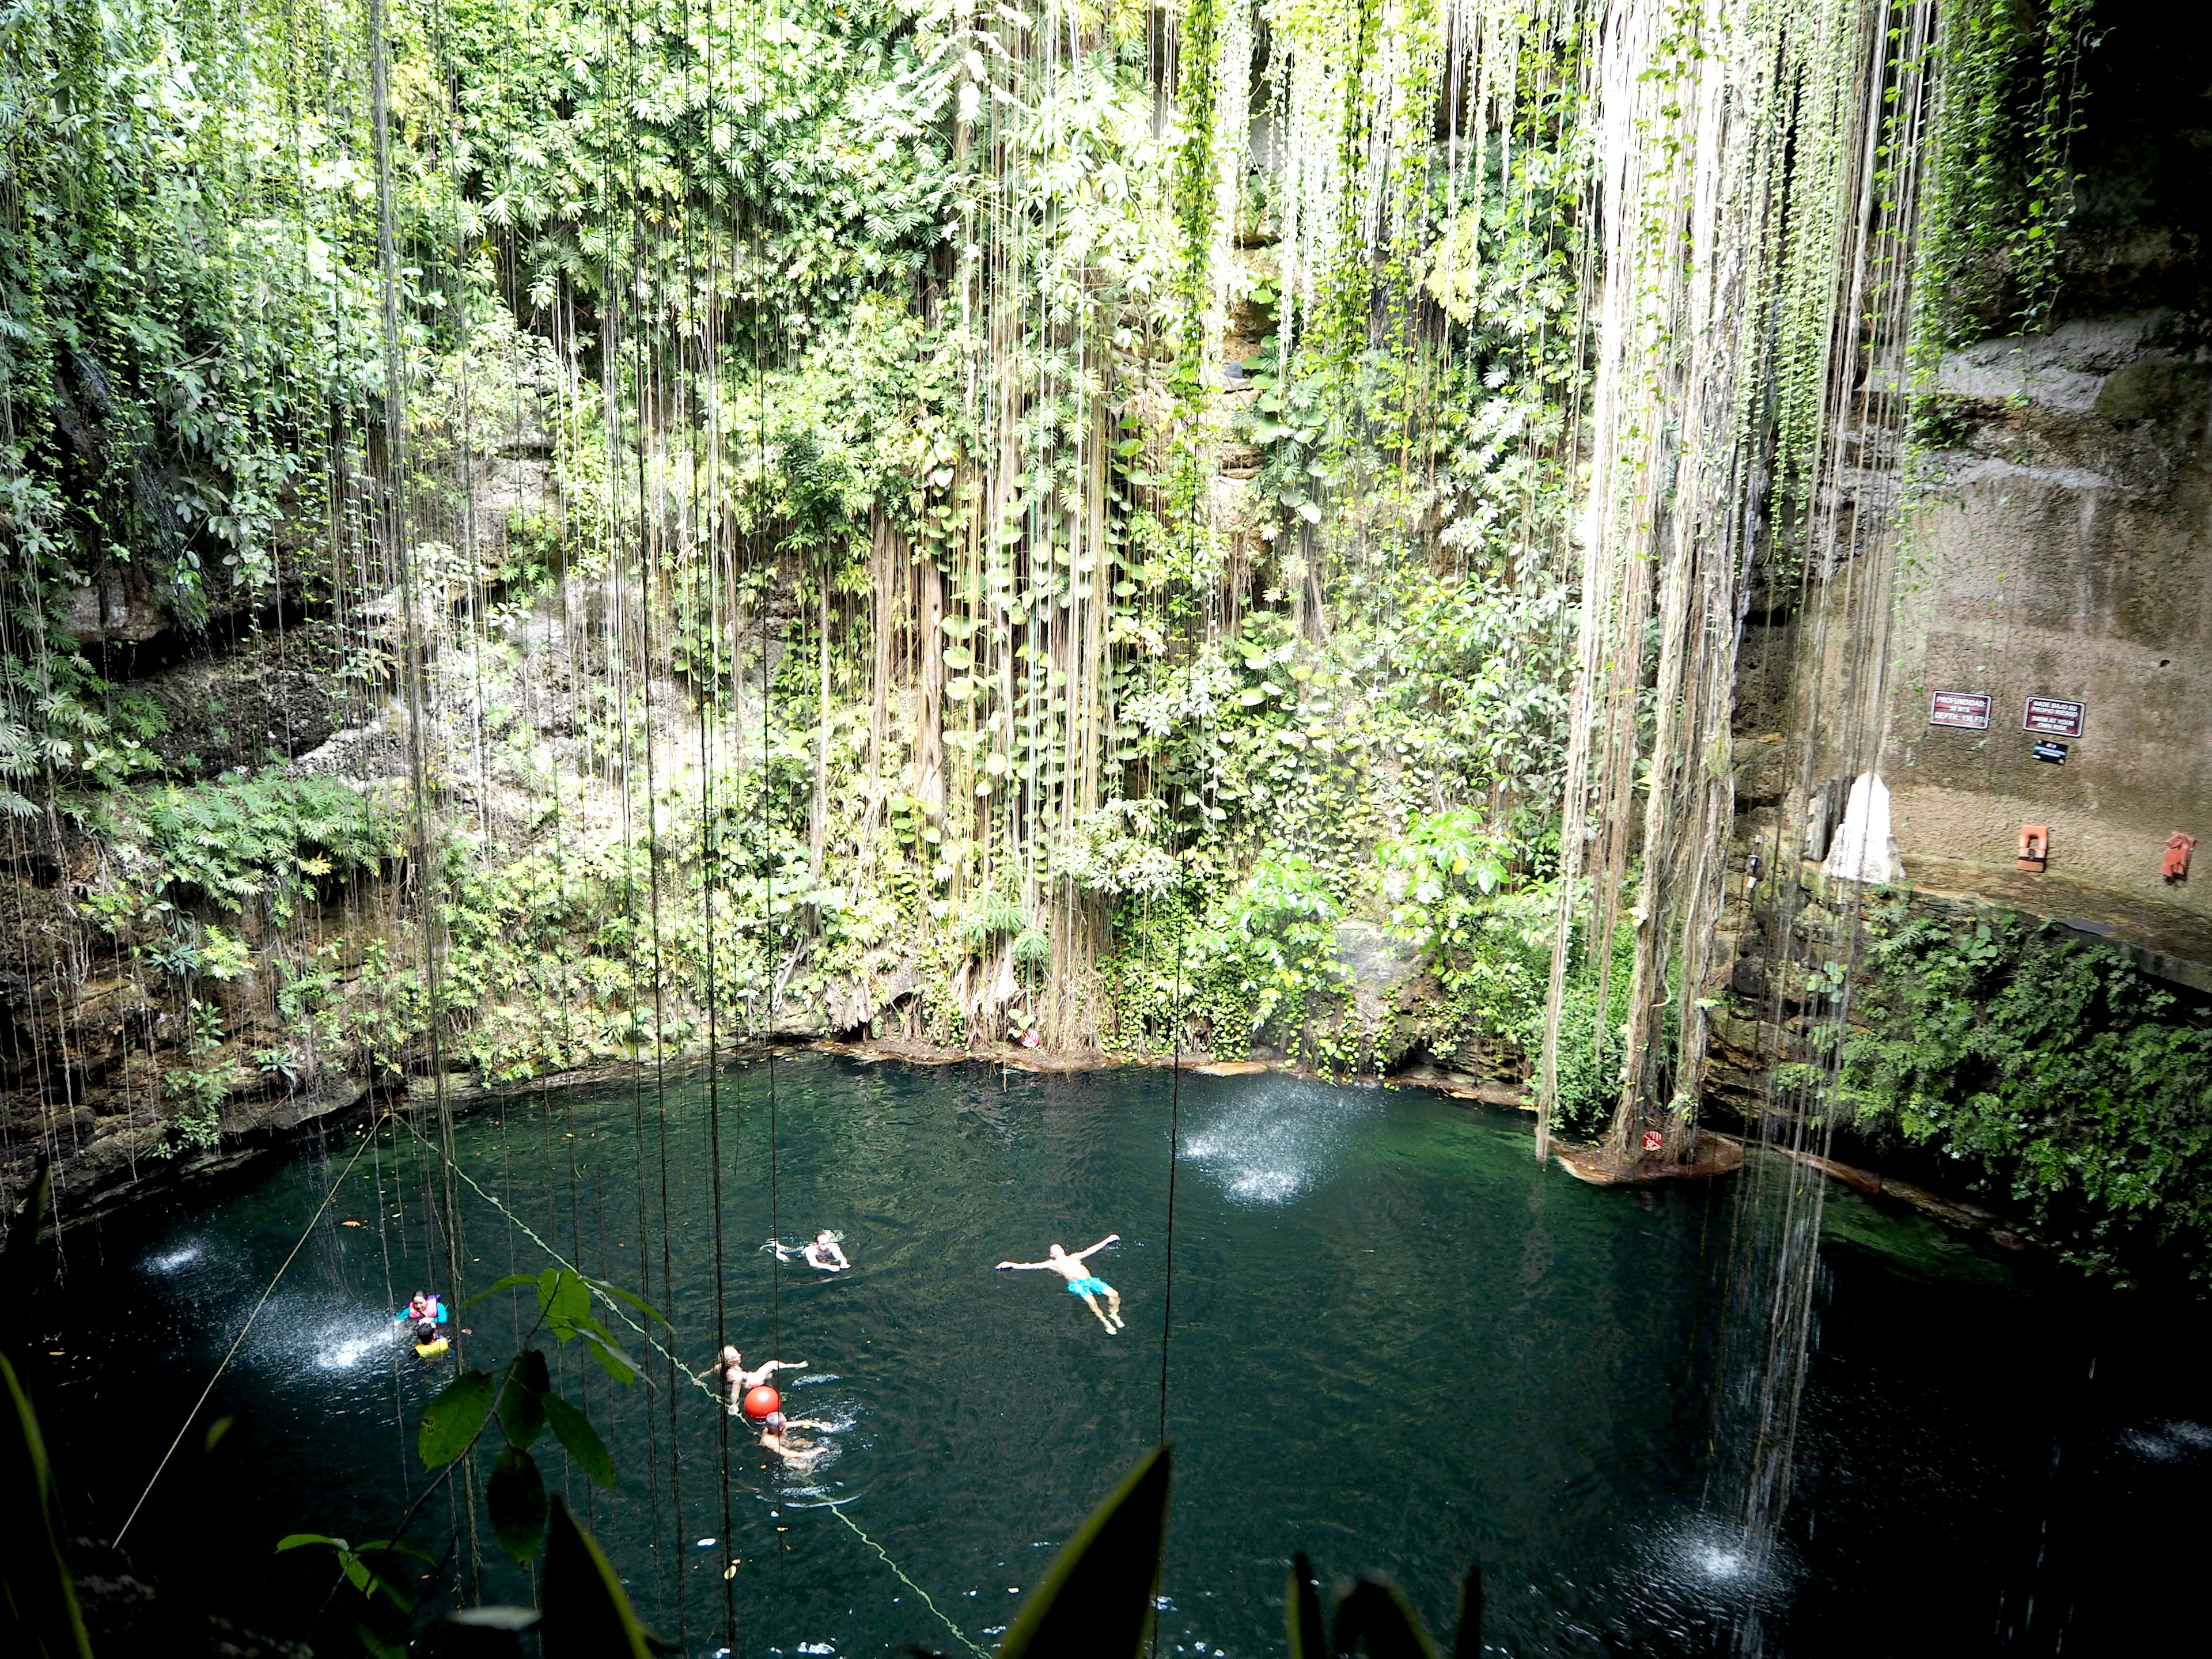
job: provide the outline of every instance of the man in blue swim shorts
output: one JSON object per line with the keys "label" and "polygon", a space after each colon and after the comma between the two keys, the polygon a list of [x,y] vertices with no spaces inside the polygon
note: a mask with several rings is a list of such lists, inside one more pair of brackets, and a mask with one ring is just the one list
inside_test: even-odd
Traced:
{"label": "man in blue swim shorts", "polygon": [[[1088,1273],[1085,1260],[1118,1240],[1119,1234],[1111,1234],[1082,1252],[1070,1255],[1057,1242],[1049,1246],[1047,1260],[1032,1262],[1003,1261],[996,1265],[996,1270],[1027,1270],[1048,1269],[1062,1275],[1071,1294],[1079,1295],[1111,1334],[1124,1326],[1118,1310],[1121,1301],[1118,1291],[1102,1279]],[[1102,1293],[1108,1298],[1107,1306],[1102,1309],[1097,1297]]]}

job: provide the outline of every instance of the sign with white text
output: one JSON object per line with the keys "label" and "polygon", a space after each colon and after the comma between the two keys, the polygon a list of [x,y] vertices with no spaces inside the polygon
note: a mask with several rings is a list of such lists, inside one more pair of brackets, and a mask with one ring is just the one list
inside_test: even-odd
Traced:
{"label": "sign with white text", "polygon": [[2039,736],[2079,738],[2084,734],[2087,706],[2081,702],[2045,697],[2029,697],[2026,702],[2022,730]]}
{"label": "sign with white text", "polygon": [[1990,695],[1941,690],[1933,693],[1929,724],[1933,726],[1975,730],[1987,730],[1990,721],[1993,700]]}

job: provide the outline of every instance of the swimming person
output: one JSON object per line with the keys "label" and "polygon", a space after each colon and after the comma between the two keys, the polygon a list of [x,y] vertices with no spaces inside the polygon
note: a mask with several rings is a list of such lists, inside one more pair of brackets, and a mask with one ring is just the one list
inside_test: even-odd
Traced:
{"label": "swimming person", "polygon": [[703,1380],[710,1375],[719,1376],[723,1382],[728,1409],[733,1414],[741,1412],[744,1392],[765,1381],[777,1370],[806,1369],[807,1362],[787,1362],[772,1359],[749,1371],[744,1365],[741,1352],[733,1346],[724,1346],[716,1362],[696,1375],[695,1380]]}
{"label": "swimming person", "polygon": [[789,1419],[781,1411],[772,1413],[764,1420],[763,1430],[758,1443],[764,1449],[774,1452],[788,1462],[803,1465],[811,1462],[830,1449],[822,1443],[794,1443],[787,1437],[791,1430],[806,1428],[830,1431],[835,1425],[828,1422],[807,1419]]}
{"label": "swimming person", "polygon": [[406,1309],[394,1318],[393,1323],[406,1324],[419,1324],[427,1321],[434,1325],[443,1321],[445,1315],[437,1293],[418,1290],[410,1298]]}
{"label": "swimming person", "polygon": [[814,1239],[803,1246],[792,1245],[773,1238],[766,1242],[761,1249],[774,1251],[781,1261],[788,1261],[794,1254],[809,1265],[825,1272],[833,1273],[849,1269],[852,1264],[841,1249],[842,1235],[828,1229],[817,1233]]}
{"label": "swimming person", "polygon": [[447,1352],[449,1345],[447,1339],[441,1335],[434,1320],[426,1319],[416,1326],[413,1334],[415,1352],[420,1358],[427,1360],[437,1358]]}
{"label": "swimming person", "polygon": [[[1049,1246],[1047,1260],[1033,1262],[1003,1261],[996,1265],[996,1270],[1027,1270],[1048,1269],[1062,1275],[1071,1293],[1080,1297],[1111,1334],[1124,1327],[1119,1311],[1121,1302],[1119,1292],[1102,1279],[1089,1273],[1085,1264],[1089,1257],[1120,1239],[1117,1232],[1080,1252],[1070,1255],[1057,1242]],[[1102,1292],[1108,1297],[1108,1306],[1102,1310],[1096,1297]]]}

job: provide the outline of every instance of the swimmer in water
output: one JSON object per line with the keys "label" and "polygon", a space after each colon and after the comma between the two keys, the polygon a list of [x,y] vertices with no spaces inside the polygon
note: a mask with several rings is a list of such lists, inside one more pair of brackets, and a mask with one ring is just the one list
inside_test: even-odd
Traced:
{"label": "swimmer in water", "polygon": [[695,1376],[702,1382],[710,1376],[718,1376],[721,1379],[729,1411],[733,1414],[741,1413],[744,1393],[764,1382],[777,1370],[805,1369],[808,1362],[787,1362],[771,1359],[750,1370],[744,1366],[741,1352],[733,1346],[725,1346],[717,1361]]}
{"label": "swimmer in water", "polygon": [[796,1429],[832,1430],[835,1425],[817,1419],[787,1418],[782,1412],[773,1413],[765,1419],[759,1443],[764,1449],[774,1452],[789,1463],[805,1466],[830,1449],[825,1444],[795,1442],[789,1438],[790,1431]]}
{"label": "swimmer in water", "polygon": [[827,1273],[835,1273],[849,1269],[852,1265],[841,1248],[842,1235],[828,1229],[817,1233],[814,1239],[803,1246],[790,1245],[776,1239],[769,1240],[762,1249],[775,1251],[780,1261],[788,1261],[794,1254],[809,1265]]}
{"label": "swimmer in water", "polygon": [[441,1356],[447,1351],[449,1345],[447,1340],[440,1334],[434,1321],[425,1320],[416,1326],[413,1335],[415,1350],[419,1358],[430,1359]]}
{"label": "swimmer in water", "polygon": [[394,1320],[396,1323],[421,1323],[427,1321],[434,1325],[442,1311],[437,1294],[418,1290],[410,1298],[405,1310]]}
{"label": "swimmer in water", "polygon": [[[1069,1254],[1057,1242],[1049,1246],[1047,1260],[1033,1262],[1000,1261],[995,1270],[1052,1270],[1066,1279],[1069,1291],[1081,1298],[1111,1334],[1124,1327],[1119,1311],[1121,1298],[1118,1291],[1087,1270],[1086,1259],[1120,1239],[1116,1232],[1079,1253]],[[1108,1305],[1102,1310],[1097,1298],[1102,1292],[1108,1299]]]}

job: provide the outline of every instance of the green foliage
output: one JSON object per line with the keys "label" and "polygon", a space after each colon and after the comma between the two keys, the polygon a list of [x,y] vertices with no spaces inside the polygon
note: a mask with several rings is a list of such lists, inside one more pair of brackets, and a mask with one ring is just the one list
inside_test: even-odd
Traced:
{"label": "green foliage", "polygon": [[343,1580],[357,1594],[361,1620],[356,1633],[371,1653],[404,1653],[416,1633],[416,1601],[401,1580],[377,1563],[393,1554],[430,1559],[403,1537],[423,1501],[459,1468],[471,1468],[488,1431],[495,1425],[497,1451],[484,1485],[486,1515],[503,1551],[519,1565],[541,1564],[542,1617],[525,1609],[483,1607],[453,1615],[456,1622],[503,1630],[538,1629],[542,1651],[601,1656],[610,1651],[647,1652],[650,1644],[598,1545],[579,1528],[562,1498],[550,1492],[533,1449],[547,1428],[580,1470],[601,1486],[612,1488],[616,1471],[608,1449],[583,1412],[554,1390],[545,1355],[533,1345],[540,1333],[563,1343],[580,1340],[616,1383],[629,1386],[637,1373],[591,1312],[594,1302],[626,1304],[653,1322],[667,1324],[657,1310],[617,1286],[556,1266],[537,1275],[511,1274],[470,1298],[464,1307],[526,1285],[534,1292],[538,1318],[501,1372],[462,1371],[428,1406],[417,1430],[417,1455],[438,1478],[416,1499],[393,1539],[358,1546],[322,1534],[294,1534],[279,1543],[279,1551],[318,1545],[335,1550]]}
{"label": "green foliage", "polygon": [[[110,881],[90,896],[93,912],[113,930],[171,915],[180,907],[202,902],[234,915],[253,903],[276,921],[290,921],[299,905],[338,881],[375,870],[403,848],[399,813],[332,778],[289,778],[272,770],[252,779],[228,778],[190,787],[167,787],[126,797],[101,798],[87,807],[87,822],[106,844],[113,861]],[[218,978],[234,977],[249,964],[244,945],[218,928],[208,928],[192,946],[187,968]]]}
{"label": "green foliage", "polygon": [[1842,1055],[1842,1100],[1867,1126],[1881,1126],[1959,1161],[1966,1176],[2031,1215],[2039,1231],[2069,1259],[2100,1272],[2126,1273],[2146,1244],[2173,1245],[2200,1278],[2212,1236],[2212,1010],[2180,1000],[2111,947],[2085,944],[2013,916],[1978,922],[1909,918],[1901,905],[1878,915],[1872,925],[1877,942],[1856,997],[1866,1026],[1851,1030]]}
{"label": "green foliage", "polygon": [[[1989,334],[2037,331],[2049,325],[2058,285],[2058,240],[2074,207],[2074,179],[2069,163],[2071,138],[2080,126],[2080,58],[2090,44],[2091,0],[1968,0],[1942,8],[1938,46],[1942,75],[1916,285],[1922,289],[1922,351],[1928,355]],[[1905,158],[1888,151],[1892,166]]]}
{"label": "green foliage", "polygon": [[198,1067],[173,1067],[163,1072],[162,1093],[173,1108],[165,1137],[155,1154],[166,1158],[181,1152],[212,1149],[220,1142],[220,1110],[228,1093],[226,1079],[218,1073]]}

